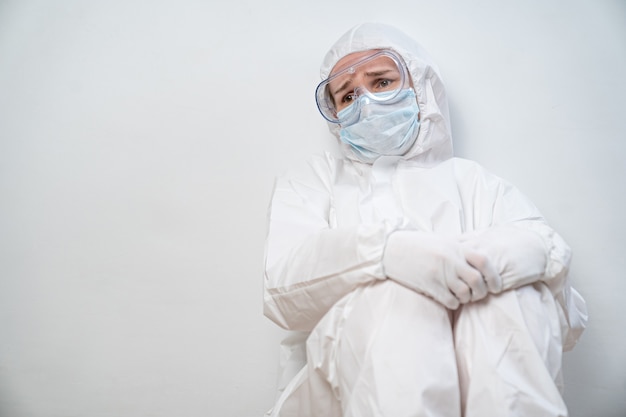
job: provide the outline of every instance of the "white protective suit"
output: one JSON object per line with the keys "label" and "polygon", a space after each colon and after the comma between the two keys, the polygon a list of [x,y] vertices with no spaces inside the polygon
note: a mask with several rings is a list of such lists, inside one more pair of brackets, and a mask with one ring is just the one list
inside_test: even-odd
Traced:
{"label": "white protective suit", "polygon": [[[371,417],[438,416],[454,417],[567,416],[567,410],[561,396],[561,352],[573,348],[586,323],[585,303],[568,282],[569,246],[548,226],[532,203],[514,187],[473,162],[453,157],[446,93],[435,65],[415,42],[392,27],[366,23],[349,31],[334,45],[324,60],[320,75],[325,79],[339,59],[351,53],[373,49],[393,49],[401,55],[410,71],[420,110],[420,132],[411,150],[401,157],[381,157],[372,164],[361,163],[348,145],[342,144],[344,158],[338,159],[328,154],[311,159],[302,169],[277,179],[270,209],[264,283],[264,313],[283,328],[295,331],[282,345],[282,373],[277,401],[267,416]],[[421,271],[409,270],[420,255],[402,256],[403,239],[397,239],[392,250],[390,236],[401,236],[419,231],[420,236],[456,242],[485,253],[502,278],[502,290],[450,310],[411,283],[419,283]],[[338,136],[339,126],[330,124],[331,131]],[[398,277],[388,277],[392,269]]]}

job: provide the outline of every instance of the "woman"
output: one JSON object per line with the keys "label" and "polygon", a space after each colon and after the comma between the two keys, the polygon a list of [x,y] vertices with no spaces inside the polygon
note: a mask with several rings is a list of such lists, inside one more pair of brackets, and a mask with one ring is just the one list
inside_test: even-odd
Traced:
{"label": "woman", "polygon": [[584,301],[571,287],[567,276],[571,250],[527,198],[512,186],[471,161],[453,158],[447,100],[437,68],[418,44],[397,29],[381,24],[362,24],[350,30],[328,51],[321,70],[323,81],[316,90],[317,106],[341,144],[343,159],[328,154],[311,159],[308,165],[277,180],[271,205],[265,269],[265,314],[280,326],[298,332],[283,345],[287,357],[283,379],[287,379],[269,416],[466,416],[567,416],[561,393],[561,353],[573,347],[587,321]]}

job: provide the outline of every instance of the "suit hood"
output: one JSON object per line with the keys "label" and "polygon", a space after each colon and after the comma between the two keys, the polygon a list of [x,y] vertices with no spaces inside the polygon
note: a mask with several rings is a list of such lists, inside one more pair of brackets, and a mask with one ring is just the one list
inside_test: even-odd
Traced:
{"label": "suit hood", "polygon": [[[448,105],[444,86],[436,66],[426,51],[414,40],[399,30],[391,26],[377,23],[363,23],[349,30],[333,45],[324,58],[320,71],[322,80],[326,79],[339,60],[352,53],[375,49],[390,49],[396,52],[403,58],[413,83],[420,111],[420,129],[414,145],[400,158],[413,161],[425,166],[434,165],[452,157],[453,153]],[[350,145],[340,142],[342,152],[348,159],[360,161]],[[329,122],[330,130],[339,140],[340,126]]]}

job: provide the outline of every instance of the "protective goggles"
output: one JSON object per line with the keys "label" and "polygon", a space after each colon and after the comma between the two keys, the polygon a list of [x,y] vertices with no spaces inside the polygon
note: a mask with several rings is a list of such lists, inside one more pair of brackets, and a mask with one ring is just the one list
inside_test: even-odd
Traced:
{"label": "protective goggles", "polygon": [[[402,59],[398,54],[390,50],[380,50],[340,70],[318,85],[316,91],[316,100],[318,108],[325,119],[333,123],[345,123],[358,116],[363,103],[369,100],[383,104],[391,104],[410,83],[406,68]],[[365,96],[366,100],[358,99]]]}

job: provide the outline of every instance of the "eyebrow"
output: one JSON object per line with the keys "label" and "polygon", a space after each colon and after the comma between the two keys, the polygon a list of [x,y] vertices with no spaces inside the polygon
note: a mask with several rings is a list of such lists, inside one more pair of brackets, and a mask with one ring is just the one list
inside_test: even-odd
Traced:
{"label": "eyebrow", "polygon": [[[369,71],[365,72],[365,76],[371,77],[375,76],[373,77],[384,75],[390,72],[395,72],[395,69],[383,69],[379,70]],[[333,91],[330,93],[334,96],[339,93],[346,89],[352,81],[352,78],[349,78],[343,83],[337,89]]]}

